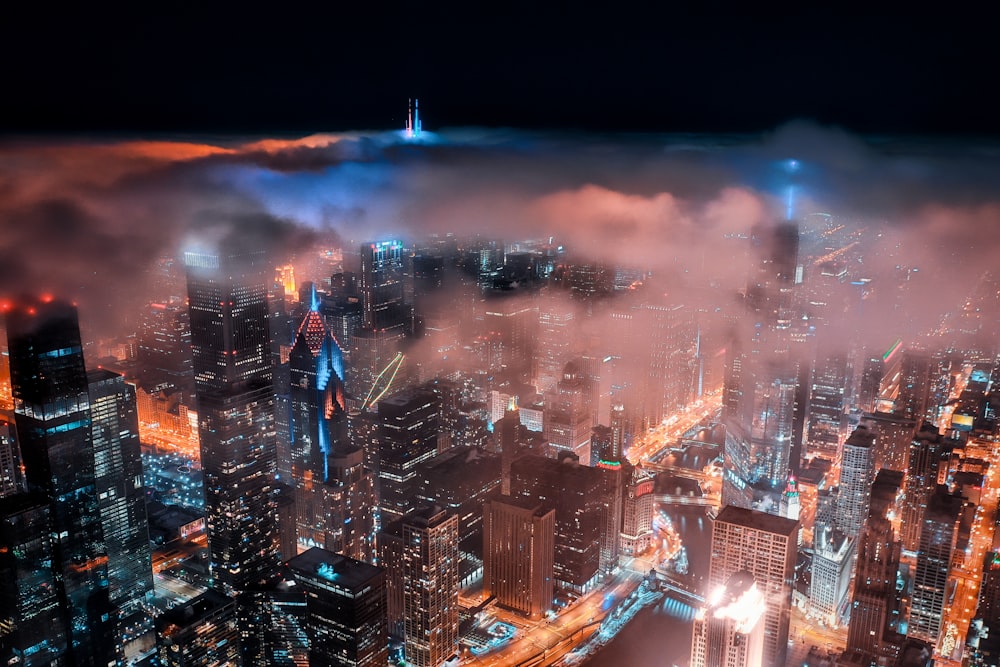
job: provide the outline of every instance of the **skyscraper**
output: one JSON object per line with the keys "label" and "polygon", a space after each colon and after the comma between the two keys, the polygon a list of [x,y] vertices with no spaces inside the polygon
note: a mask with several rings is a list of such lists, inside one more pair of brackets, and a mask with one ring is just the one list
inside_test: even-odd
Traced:
{"label": "skyscraper", "polygon": [[46,667],[66,659],[67,639],[64,611],[61,607],[55,573],[50,565],[54,557],[50,503],[47,498],[39,494],[20,493],[0,499],[0,660],[3,664]]}
{"label": "skyscraper", "polygon": [[383,525],[413,509],[416,501],[414,491],[416,471],[418,465],[434,456],[437,452],[440,401],[433,392],[421,390],[403,391],[378,403],[378,422],[377,439],[378,447],[377,466],[380,503]]}
{"label": "skyscraper", "polygon": [[210,556],[210,574],[214,586],[230,594],[264,578],[278,561],[278,533],[273,491],[276,470],[274,394],[272,380],[266,285],[271,269],[262,252],[245,254],[187,252],[185,256],[192,335],[192,352],[198,408],[202,467],[205,480],[205,507]]}
{"label": "skyscraper", "polygon": [[307,612],[306,617],[306,629],[309,639],[309,667],[384,667],[388,659],[388,639],[386,627],[386,604],[385,571],[381,568],[318,548],[312,548],[290,560],[288,566],[296,582],[305,591]]}
{"label": "skyscraper", "polygon": [[938,487],[928,500],[920,533],[919,554],[914,575],[910,612],[908,636],[936,644],[942,627],[942,618],[947,598],[947,585],[952,560],[957,544],[961,514],[964,502],[961,496],[948,494],[946,487]]}
{"label": "skyscraper", "polygon": [[838,504],[837,527],[850,538],[857,538],[863,524],[867,517],[872,484],[875,476],[874,462],[875,446],[875,432],[860,424],[843,445],[840,484],[840,494]]}
{"label": "skyscraper", "polygon": [[402,243],[396,239],[362,245],[360,249],[361,268],[360,275],[360,291],[363,310],[363,324],[365,328],[373,330],[392,328],[405,325],[406,311],[404,304],[404,281],[403,248]]}
{"label": "skyscraper", "polygon": [[894,632],[899,619],[900,603],[897,583],[901,546],[888,514],[896,505],[896,497],[902,485],[903,473],[882,468],[877,475],[872,490],[869,514],[858,542],[856,575],[846,649],[868,665],[874,664],[877,658],[888,654],[889,635]]}
{"label": "skyscraper", "polygon": [[691,667],[763,667],[765,597],[749,572],[738,572],[730,577],[726,585],[715,589],[710,595],[705,607],[699,610],[694,621],[691,657]]}
{"label": "skyscraper", "polygon": [[522,498],[501,496],[485,503],[483,511],[484,570],[483,577],[485,595],[496,596],[499,605],[513,609],[533,619],[539,619],[552,605],[554,577],[553,571],[555,510]]}
{"label": "skyscraper", "polygon": [[920,534],[924,524],[924,516],[929,499],[935,491],[938,481],[940,460],[944,450],[945,444],[936,427],[929,423],[924,423],[912,440],[910,448],[905,486],[901,528],[903,548],[914,553],[920,546]]}
{"label": "skyscraper", "polygon": [[763,595],[766,608],[764,615],[764,665],[784,665],[788,641],[798,525],[797,521],[737,507],[727,506],[721,510],[713,524],[709,584],[712,590],[726,585],[734,574],[745,571],[752,575]]}
{"label": "skyscraper", "polygon": [[15,416],[28,489],[42,494],[50,504],[53,535],[59,536],[53,546],[52,561],[60,607],[69,632],[71,659],[77,665],[105,665],[113,659],[107,581],[107,561],[95,482],[95,462],[91,428],[90,402],[76,307],[57,301],[21,302],[7,313],[7,327]]}
{"label": "skyscraper", "polygon": [[91,427],[95,458],[95,480],[100,515],[106,544],[109,594],[114,611],[113,621],[116,649],[121,660],[130,652],[130,643],[152,629],[152,620],[146,611],[146,605],[153,600],[153,576],[139,438],[135,387],[125,382],[122,375],[103,369],[88,371],[89,393],[92,418]]}
{"label": "skyscraper", "polygon": [[374,481],[370,472],[364,467],[362,451],[348,442],[347,414],[345,410],[344,367],[342,351],[317,310],[319,305],[313,294],[312,307],[299,326],[289,358],[290,374],[292,481],[295,487],[297,540],[302,548],[318,546],[359,559],[370,558],[374,524]]}
{"label": "skyscraper", "polygon": [[438,507],[430,506],[412,511],[386,528],[381,556],[388,569],[390,605],[390,625],[396,619],[401,621],[406,662],[417,667],[436,667],[457,652],[459,615],[458,602],[459,564],[458,541],[458,517]]}

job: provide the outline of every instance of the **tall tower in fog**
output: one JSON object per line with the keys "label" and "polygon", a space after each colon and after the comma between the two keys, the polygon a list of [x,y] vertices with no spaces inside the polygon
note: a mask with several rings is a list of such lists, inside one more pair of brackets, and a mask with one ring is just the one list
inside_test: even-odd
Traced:
{"label": "tall tower in fog", "polygon": [[840,482],[840,494],[838,502],[838,525],[849,538],[857,538],[868,515],[872,484],[875,477],[874,461],[875,449],[875,433],[863,425],[859,425],[844,444],[842,458]]}
{"label": "tall tower in fog", "polygon": [[129,653],[129,644],[140,635],[152,630],[152,620],[146,611],[146,605],[152,601],[154,587],[139,436],[135,386],[126,383],[123,376],[105,369],[88,371],[89,394],[92,416],[91,428],[95,458],[95,481],[107,555],[109,597],[114,609],[113,620],[116,646],[121,660]]}
{"label": "tall tower in fog", "polygon": [[70,661],[77,665],[106,665],[113,659],[107,577],[107,562],[95,480],[94,447],[91,434],[90,401],[76,308],[64,302],[20,303],[6,314],[12,390],[15,406],[15,417],[28,489],[40,493],[50,505],[54,540],[52,562],[58,599],[69,633]]}
{"label": "tall tower in fog", "polygon": [[202,465],[205,482],[205,504],[210,556],[210,575],[215,587],[231,594],[263,579],[278,562],[278,532],[273,490],[276,469],[274,397],[272,378],[266,286],[270,269],[263,252],[238,254],[225,252],[205,253],[186,252],[186,266]]}
{"label": "tall tower in fog", "polygon": [[404,281],[403,248],[402,243],[396,239],[362,245],[360,249],[361,266],[360,285],[364,327],[375,330],[389,328],[400,325],[400,315],[404,305]]}

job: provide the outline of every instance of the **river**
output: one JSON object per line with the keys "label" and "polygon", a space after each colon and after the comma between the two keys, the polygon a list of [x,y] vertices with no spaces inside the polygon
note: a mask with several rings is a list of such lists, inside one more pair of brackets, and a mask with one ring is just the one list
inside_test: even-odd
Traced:
{"label": "river", "polygon": [[[585,665],[589,667],[688,667],[694,609],[686,604],[665,597],[657,606],[644,609],[602,650]],[[711,523],[706,514],[706,508],[686,507],[669,507],[668,512],[688,552],[690,574],[707,579],[710,559]]]}

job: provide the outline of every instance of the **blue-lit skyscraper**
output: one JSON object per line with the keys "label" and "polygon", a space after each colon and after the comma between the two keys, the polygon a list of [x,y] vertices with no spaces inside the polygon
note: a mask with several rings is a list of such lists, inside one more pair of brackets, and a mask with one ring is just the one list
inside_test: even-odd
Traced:
{"label": "blue-lit skyscraper", "polygon": [[263,253],[189,252],[185,254],[190,316],[193,364],[197,402],[202,465],[205,482],[205,504],[210,556],[210,574],[215,587],[230,594],[255,584],[267,576],[279,561],[279,539],[273,491],[276,471],[275,404],[272,377],[266,286],[271,269]]}
{"label": "blue-lit skyscraper", "polygon": [[348,440],[344,388],[344,363],[341,349],[324,322],[314,295],[310,310],[300,324],[289,358],[290,377],[292,480],[295,489],[297,542],[301,548],[320,547],[363,560],[371,559],[374,537],[374,507],[377,502],[373,474],[364,467],[362,449],[351,446]]}

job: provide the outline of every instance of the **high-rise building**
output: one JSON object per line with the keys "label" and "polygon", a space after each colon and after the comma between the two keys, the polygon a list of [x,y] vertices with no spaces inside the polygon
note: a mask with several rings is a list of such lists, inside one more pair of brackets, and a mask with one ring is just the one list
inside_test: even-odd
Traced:
{"label": "high-rise building", "polygon": [[291,419],[291,477],[295,489],[297,542],[301,549],[318,546],[359,559],[370,559],[374,533],[374,482],[371,472],[365,468],[362,451],[349,442],[345,399],[343,354],[318,311],[318,303],[314,294],[311,309],[298,327],[294,345],[289,355]]}
{"label": "high-rise building", "polygon": [[868,515],[868,509],[872,484],[875,476],[874,462],[875,446],[875,432],[860,424],[843,445],[838,508],[837,527],[852,540],[857,537]]}
{"label": "high-rise building", "polygon": [[589,464],[591,457],[591,433],[594,426],[589,398],[589,388],[581,369],[576,361],[571,361],[565,365],[562,377],[547,397],[543,423],[543,432],[554,457],[564,451],[571,452],[584,462]]}
{"label": "high-rise building", "polygon": [[44,495],[20,493],[0,498],[0,661],[7,665],[22,665],[29,667],[56,665],[67,659],[67,632],[55,575],[51,565],[54,555],[50,503]]}
{"label": "high-rise building", "polygon": [[613,524],[607,518],[614,510],[614,484],[608,483],[613,471],[581,465],[572,453],[564,453],[559,460],[535,455],[525,455],[514,461],[511,470],[511,495],[525,498],[534,503],[550,503],[555,509],[555,578],[559,586],[578,592],[587,592],[597,583],[602,567],[602,548],[620,532],[620,525],[615,528],[613,537],[606,534]]}
{"label": "high-rise building", "polygon": [[873,665],[879,657],[889,657],[892,652],[892,634],[897,633],[900,609],[900,602],[897,584],[901,546],[890,519],[890,513],[895,507],[903,476],[901,472],[883,469],[877,474],[872,490],[868,517],[858,541],[856,573],[847,642],[847,652],[857,656],[861,664]]}
{"label": "high-rise building", "polygon": [[387,568],[387,596],[390,631],[401,631],[404,642],[404,657],[408,663],[417,667],[437,667],[457,653],[459,616],[458,601],[459,580],[458,517],[438,507],[431,506],[414,510],[386,527],[380,539],[380,560]]}
{"label": "high-rise building", "polygon": [[575,307],[565,299],[558,299],[551,296],[542,300],[538,309],[538,336],[534,377],[537,391],[543,394],[553,389],[562,377],[563,369],[572,356],[573,327],[575,320]]}
{"label": "high-rise building", "polygon": [[764,615],[767,608],[764,595],[757,585],[752,575],[747,572],[738,572],[731,576],[725,585],[714,590],[703,608],[698,611],[694,621],[691,657],[691,667],[763,667],[764,643]]}
{"label": "high-rise building", "polygon": [[792,587],[794,582],[794,567],[796,562],[798,521],[737,507],[727,506],[722,509],[713,523],[709,585],[712,590],[726,585],[731,577],[738,572],[747,571],[752,575],[763,595],[766,608],[764,615],[764,665],[785,665],[791,610]]}
{"label": "high-rise building", "polygon": [[279,538],[273,490],[276,472],[275,411],[266,289],[272,269],[262,253],[189,253],[185,254],[192,335],[192,353],[199,418],[201,461],[205,482],[205,508],[210,557],[210,575],[214,586],[230,594],[265,578],[279,561]]}
{"label": "high-rise building", "polygon": [[159,662],[165,667],[206,667],[212,665],[241,665],[241,647],[236,600],[213,590],[208,591],[162,614],[155,620]]}
{"label": "high-rise building", "polygon": [[901,533],[903,548],[913,553],[919,548],[921,531],[924,525],[924,516],[929,499],[934,494],[938,481],[940,461],[946,445],[934,424],[925,422],[914,437],[910,447],[907,472],[905,479],[905,493],[902,512]]}
{"label": "high-rise building", "polygon": [[378,454],[377,459],[380,505],[383,525],[415,508],[415,497],[414,489],[417,465],[433,457],[438,450],[440,400],[432,391],[412,390],[398,393],[379,402],[377,413],[378,428],[377,437]]}
{"label": "high-rise building", "polygon": [[923,516],[923,525],[920,532],[919,551],[914,574],[908,630],[908,636],[936,644],[942,628],[942,619],[947,599],[947,585],[952,561],[958,540],[959,526],[964,502],[961,496],[948,494],[946,487],[938,487],[929,498]]}
{"label": "high-rise building", "polygon": [[148,304],[141,313],[137,359],[141,375],[141,386],[150,393],[157,391],[181,392],[182,402],[189,405],[192,388],[191,335],[188,309],[181,299],[169,302]]}
{"label": "high-rise building", "polygon": [[152,620],[146,610],[153,597],[153,577],[139,436],[135,386],[126,383],[122,375],[103,369],[88,371],[89,395],[92,418],[91,429],[95,459],[95,482],[98,498],[98,506],[106,545],[109,595],[112,607],[116,649],[121,660],[134,651],[131,643],[152,630]]}
{"label": "high-rise building", "polygon": [[288,567],[297,584],[306,592],[306,629],[309,640],[309,667],[384,667],[388,659],[385,571],[381,568],[319,548],[312,548],[288,561]]}
{"label": "high-rise building", "polygon": [[847,415],[847,390],[852,380],[848,355],[840,352],[817,354],[816,361],[811,370],[809,389],[806,447],[808,454],[821,456],[830,460],[836,460],[840,450],[840,445],[846,435]]}
{"label": "high-rise building", "polygon": [[812,613],[823,619],[825,623],[837,628],[847,605],[847,598],[851,575],[851,568],[855,551],[855,541],[843,533],[826,525],[818,525],[814,537],[814,550],[812,562],[809,592],[809,608]]}
{"label": "high-rise building", "polygon": [[360,275],[360,293],[363,310],[363,323],[365,328],[375,330],[402,326],[405,321],[403,244],[397,240],[389,240],[362,245],[360,249],[361,268]]}
{"label": "high-rise building", "polygon": [[533,619],[539,619],[552,605],[554,576],[553,570],[555,510],[523,498],[501,496],[485,503],[483,511],[484,572],[483,577],[485,595],[496,597],[499,604],[517,611]]}
{"label": "high-rise building", "polygon": [[53,534],[60,537],[53,545],[53,567],[60,607],[69,632],[70,658],[76,665],[105,665],[113,659],[107,579],[107,560],[95,482],[95,458],[91,430],[90,402],[76,307],[56,301],[22,302],[8,311],[6,318],[16,425],[28,489],[42,494],[50,504]]}

